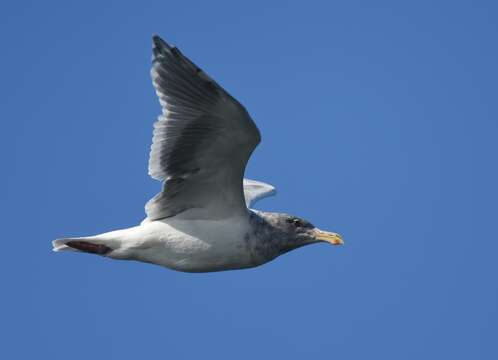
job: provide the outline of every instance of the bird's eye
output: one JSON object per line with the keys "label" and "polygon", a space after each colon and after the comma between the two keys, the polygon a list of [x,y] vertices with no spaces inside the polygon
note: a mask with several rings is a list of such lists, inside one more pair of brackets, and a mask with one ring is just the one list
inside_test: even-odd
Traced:
{"label": "bird's eye", "polygon": [[301,227],[303,226],[303,222],[300,219],[294,218],[290,219],[288,219],[287,222],[294,225],[296,227]]}

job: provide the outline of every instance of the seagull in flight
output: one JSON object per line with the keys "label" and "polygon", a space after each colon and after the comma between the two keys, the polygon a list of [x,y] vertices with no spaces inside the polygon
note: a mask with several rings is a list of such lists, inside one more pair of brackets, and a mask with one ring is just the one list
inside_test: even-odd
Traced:
{"label": "seagull in flight", "polygon": [[146,218],[137,226],[92,236],[56,239],[52,243],[55,252],[72,251],[95,254],[113,259],[141,261],[184,272],[208,272],[249,268],[264,264],[287,252],[302,246],[320,242],[340,245],[344,243],[337,233],[320,230],[306,220],[289,214],[259,211],[251,208],[256,201],[275,194],[275,188],[269,184],[244,178],[245,167],[251,154],[261,139],[259,130],[243,106],[175,47],[171,46],[158,36],[154,36],[151,77],[163,111],[154,125],[148,170],[151,177],[163,182],[162,190],[145,205]]}

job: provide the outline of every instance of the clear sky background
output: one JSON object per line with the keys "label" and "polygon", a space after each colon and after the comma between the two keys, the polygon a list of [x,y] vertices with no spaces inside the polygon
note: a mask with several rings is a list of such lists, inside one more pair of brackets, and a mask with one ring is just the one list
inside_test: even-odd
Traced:
{"label": "clear sky background", "polygon": [[[0,82],[1,231],[0,358],[5,359],[434,359],[498,359],[498,253],[497,220],[498,91],[497,6],[493,1],[332,1],[323,2],[193,1],[3,1],[0,6]],[[160,189],[160,184],[147,176],[147,163],[153,123],[160,110],[149,76],[153,32],[176,45],[247,107],[264,136],[250,162],[246,176],[276,185],[278,196],[258,203],[258,208],[301,215],[320,227],[341,233],[347,242],[343,248],[318,245],[301,248],[257,269],[207,274],[185,274],[141,263],[115,261],[84,254],[52,254],[50,240],[64,236],[89,235],[137,224],[144,218],[143,204]]]}

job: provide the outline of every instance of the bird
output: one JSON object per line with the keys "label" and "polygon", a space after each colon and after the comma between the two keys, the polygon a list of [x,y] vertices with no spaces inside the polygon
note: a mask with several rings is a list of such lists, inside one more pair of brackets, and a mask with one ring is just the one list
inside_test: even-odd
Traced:
{"label": "bird", "polygon": [[318,229],[308,221],[290,214],[256,210],[252,207],[257,201],[276,194],[275,187],[266,183],[244,178],[246,165],[253,151],[261,140],[260,132],[245,107],[180,51],[158,36],[153,35],[151,78],[163,112],[154,124],[153,136],[148,165],[148,173],[153,179],[162,181],[162,190],[145,204],[146,217],[139,225],[92,236],[63,238],[52,241],[53,251],[59,252],[72,251],[87,253],[118,260],[131,260],[153,264],[177,271],[199,273],[252,268],[265,264],[283,254],[306,245],[322,242],[340,246],[344,242],[339,234]]}

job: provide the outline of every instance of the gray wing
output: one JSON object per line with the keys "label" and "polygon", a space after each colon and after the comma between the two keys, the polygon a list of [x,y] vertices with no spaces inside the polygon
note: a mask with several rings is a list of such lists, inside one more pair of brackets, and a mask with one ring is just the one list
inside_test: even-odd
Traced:
{"label": "gray wing", "polygon": [[276,188],[269,184],[257,181],[248,179],[243,180],[244,193],[246,205],[249,209],[252,205],[261,199],[271,196],[276,195]]}
{"label": "gray wing", "polygon": [[153,83],[162,106],[162,114],[154,125],[153,141],[149,162],[149,174],[155,179],[164,181],[162,191],[149,201],[145,207],[148,219],[153,220],[174,216],[190,209],[197,209],[189,212],[189,217],[204,218],[222,218],[247,211],[243,191],[243,176],[246,164],[252,152],[260,141],[260,133],[244,107],[187,58],[176,48],[169,45],[157,36],[153,36],[153,63],[151,73]]}

